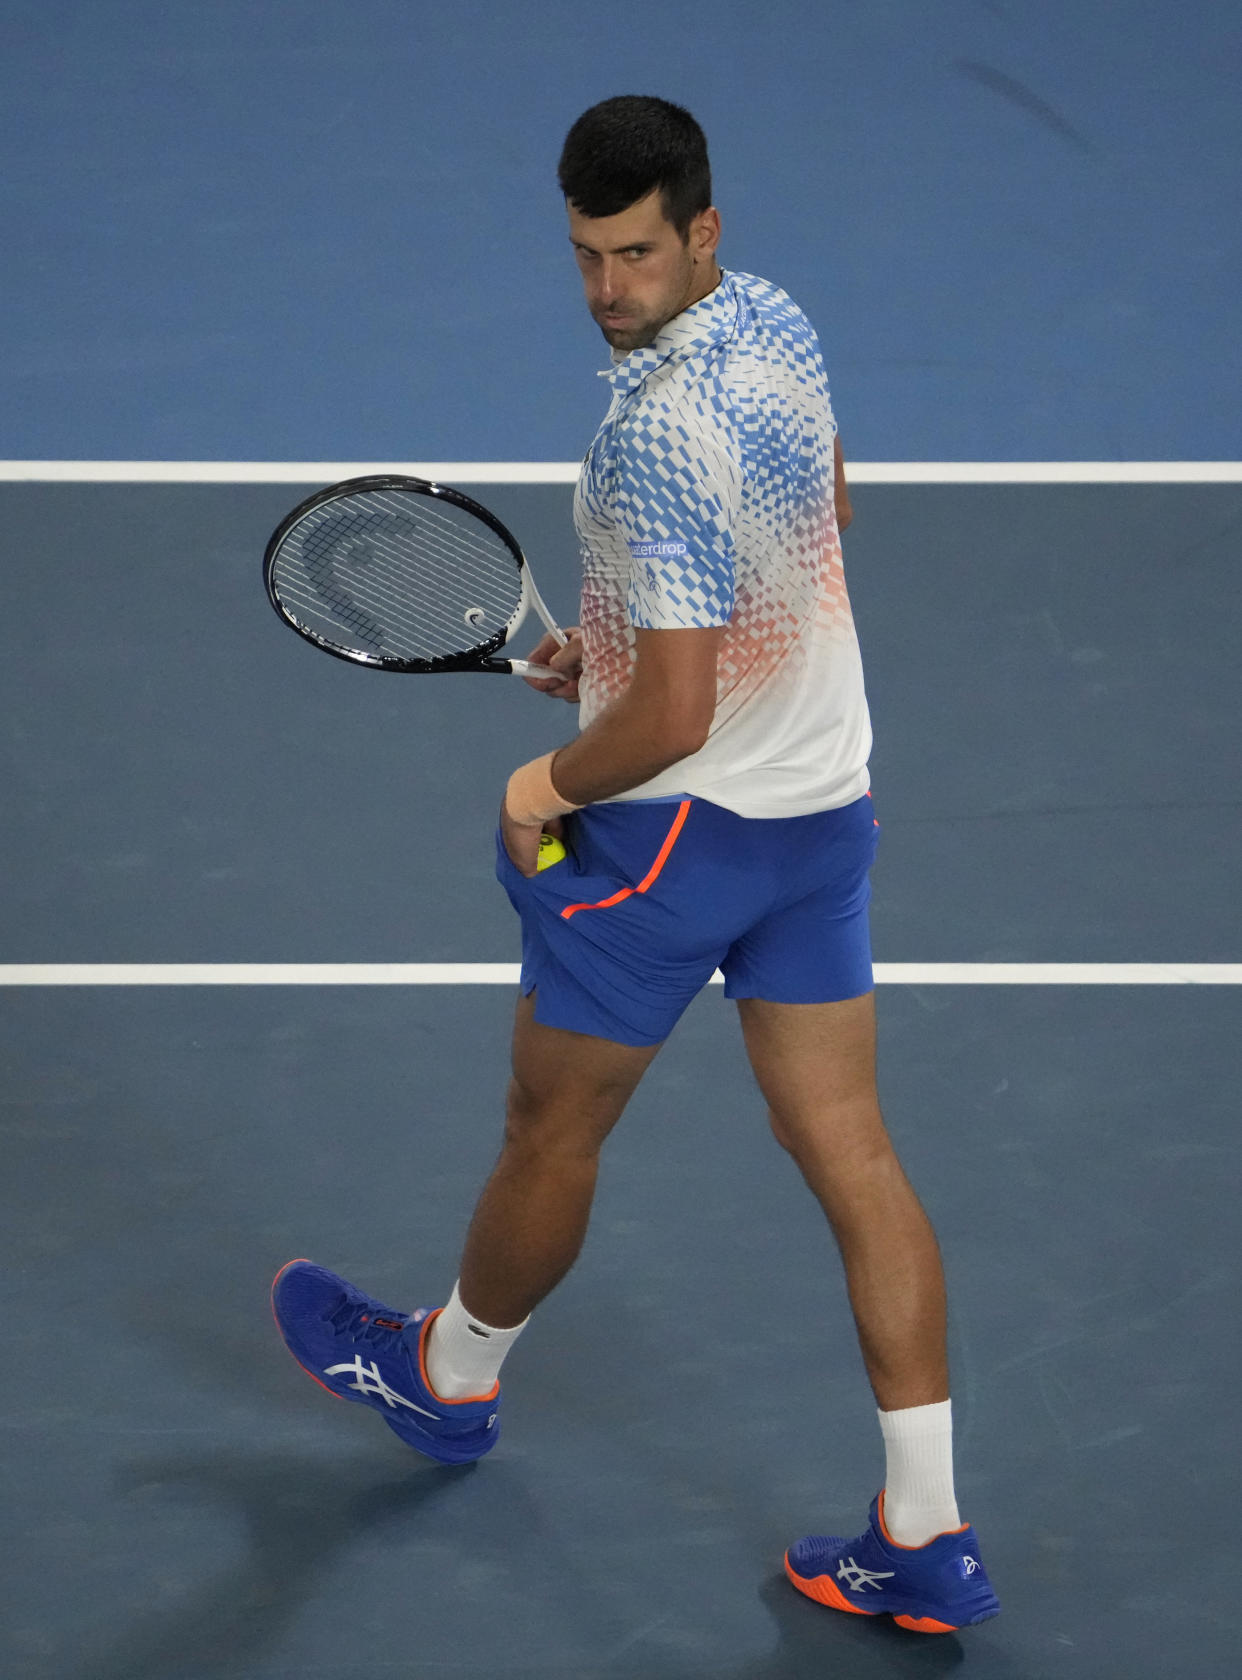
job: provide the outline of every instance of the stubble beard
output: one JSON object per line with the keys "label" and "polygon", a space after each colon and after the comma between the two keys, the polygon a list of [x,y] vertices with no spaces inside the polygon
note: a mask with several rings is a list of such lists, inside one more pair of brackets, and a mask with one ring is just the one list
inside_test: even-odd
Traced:
{"label": "stubble beard", "polygon": [[680,300],[668,308],[668,312],[644,319],[637,319],[623,327],[609,327],[596,317],[597,324],[611,348],[624,354],[651,345],[663,328],[687,306],[685,300],[690,294],[693,284],[693,267],[685,275]]}
{"label": "stubble beard", "polygon": [[602,334],[612,349],[627,354],[632,351],[650,346],[671,316],[664,320],[642,322],[626,327],[611,327],[597,320]]}

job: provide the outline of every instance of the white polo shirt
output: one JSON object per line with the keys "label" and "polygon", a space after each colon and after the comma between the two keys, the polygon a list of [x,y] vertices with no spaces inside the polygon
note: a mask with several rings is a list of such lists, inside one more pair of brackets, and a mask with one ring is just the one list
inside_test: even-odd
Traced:
{"label": "white polo shirt", "polygon": [[618,799],[649,799],[687,792],[749,817],[787,817],[844,806],[867,791],[871,732],[859,651],[844,578],[833,496],[835,424],[819,342],[806,317],[782,290],[755,276],[726,272],[714,292],[670,321],[650,346],[617,357],[607,372],[613,402],[584,462],[575,499],[575,523],[582,554],[584,670],[580,687],[582,728],[625,690],[633,672],[635,629],[727,626],[719,654],[716,713],[704,748]]}

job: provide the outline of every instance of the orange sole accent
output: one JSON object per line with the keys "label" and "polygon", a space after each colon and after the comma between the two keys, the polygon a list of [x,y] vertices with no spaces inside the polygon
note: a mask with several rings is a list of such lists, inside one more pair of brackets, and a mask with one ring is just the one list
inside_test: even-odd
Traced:
{"label": "orange sole accent", "polygon": [[[785,1560],[785,1573],[795,1588],[813,1601],[844,1612],[870,1617],[883,1612],[869,1611],[848,1601],[829,1576],[805,1578],[798,1575],[792,1568],[786,1553]],[[928,1617],[920,1618],[895,1614],[892,1619],[898,1625],[910,1631],[927,1634],[939,1634],[958,1631],[956,1627]]]}
{"label": "orange sole accent", "polygon": [[865,1610],[847,1600],[828,1575],[811,1578],[802,1577],[793,1570],[786,1553],[785,1560],[785,1571],[792,1584],[806,1596],[819,1603],[845,1612],[869,1617],[878,1613]]}

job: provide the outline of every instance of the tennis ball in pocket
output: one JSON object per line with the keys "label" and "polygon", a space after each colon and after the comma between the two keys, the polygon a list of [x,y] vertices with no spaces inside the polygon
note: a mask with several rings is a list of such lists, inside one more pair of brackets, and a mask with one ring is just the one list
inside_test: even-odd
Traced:
{"label": "tennis ball in pocket", "polygon": [[541,871],[563,860],[566,856],[566,850],[560,840],[548,833],[541,834],[537,866],[537,870]]}

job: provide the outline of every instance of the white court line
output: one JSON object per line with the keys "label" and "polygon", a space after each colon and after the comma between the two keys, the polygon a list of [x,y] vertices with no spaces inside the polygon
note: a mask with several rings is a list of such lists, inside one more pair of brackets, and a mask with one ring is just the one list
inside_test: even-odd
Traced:
{"label": "white court line", "polygon": [[355,477],[384,474],[413,476],[448,484],[483,483],[576,483],[580,463],[378,462],[370,461],[281,462],[33,461],[0,461],[0,482],[301,484],[326,485]]}
{"label": "white court line", "polygon": [[[121,461],[0,461],[0,482],[121,483],[253,483],[325,485],[349,478],[380,473],[410,475],[450,484],[573,484],[578,478],[579,462],[323,462]],[[1127,484],[1242,483],[1242,462],[1221,461],[1003,462],[856,462],[846,462],[850,484]]]}
{"label": "white court line", "polygon": [[[0,965],[0,986],[351,985],[517,985],[520,971],[518,963],[209,963],[205,964],[62,964]],[[1064,963],[878,963],[874,969],[878,984],[944,985],[1092,985],[1242,984],[1242,964]],[[723,983],[718,972],[712,983]]]}

